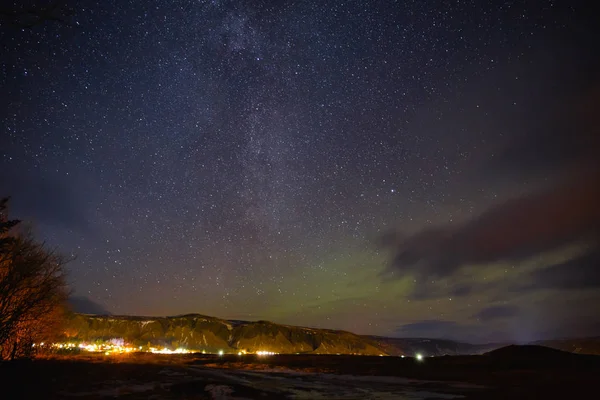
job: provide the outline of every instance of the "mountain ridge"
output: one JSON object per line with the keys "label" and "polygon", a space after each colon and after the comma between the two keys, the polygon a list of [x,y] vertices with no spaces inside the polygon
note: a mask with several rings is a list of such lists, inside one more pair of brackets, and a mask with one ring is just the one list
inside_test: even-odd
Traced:
{"label": "mountain ridge", "polygon": [[[229,320],[196,313],[190,313],[171,316],[144,316],[87,314],[73,313],[68,320],[64,335],[67,340],[88,341],[103,341],[115,339],[121,339],[136,346],[160,346],[174,348],[183,347],[196,351],[215,353],[222,351],[226,353],[268,351],[285,354],[345,354],[368,355],[411,356],[419,354],[424,356],[467,355],[483,354],[511,344],[505,343],[474,344],[445,339],[417,338],[399,338],[369,335],[361,335],[342,330],[296,326],[276,323],[264,320],[255,321]],[[548,340],[532,342],[532,344],[583,354],[600,354],[600,336],[591,338]]]}
{"label": "mountain ridge", "polygon": [[276,324],[269,321],[230,321],[200,314],[185,314],[177,316],[161,317],[73,314],[68,321],[65,331],[66,339],[88,341],[121,339],[137,346],[147,346],[184,347],[198,351],[204,351],[212,353],[222,352],[248,352],[267,351],[279,353],[327,354],[388,355],[368,339],[350,332],[338,330],[310,328]]}

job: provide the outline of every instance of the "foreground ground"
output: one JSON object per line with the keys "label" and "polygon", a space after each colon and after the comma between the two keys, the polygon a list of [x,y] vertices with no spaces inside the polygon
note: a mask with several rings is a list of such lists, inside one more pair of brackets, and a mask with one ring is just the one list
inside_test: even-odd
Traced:
{"label": "foreground ground", "polygon": [[600,375],[600,357],[565,355],[549,358],[540,354],[487,356],[463,356],[428,358],[422,361],[390,357],[285,355],[264,357],[228,355],[222,356],[129,354],[120,356],[86,355],[40,359],[27,362],[0,364],[0,398],[5,399],[239,399],[419,399],[592,398],[596,397],[597,380]]}

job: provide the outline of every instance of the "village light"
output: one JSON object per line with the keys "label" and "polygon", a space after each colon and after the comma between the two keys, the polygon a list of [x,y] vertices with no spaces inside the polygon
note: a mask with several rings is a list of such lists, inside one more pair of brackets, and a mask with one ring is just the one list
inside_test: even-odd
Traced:
{"label": "village light", "polygon": [[257,351],[256,354],[260,356],[274,355],[278,353],[267,351]]}

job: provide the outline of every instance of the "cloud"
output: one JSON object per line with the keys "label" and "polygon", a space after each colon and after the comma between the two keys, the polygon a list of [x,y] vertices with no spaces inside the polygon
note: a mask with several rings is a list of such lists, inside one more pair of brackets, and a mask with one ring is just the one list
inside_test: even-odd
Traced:
{"label": "cloud", "polygon": [[480,320],[484,322],[488,322],[494,320],[507,318],[516,316],[519,312],[519,308],[515,306],[507,305],[500,305],[496,306],[492,306],[482,309],[472,317]]}
{"label": "cloud", "polygon": [[516,198],[491,208],[482,214],[461,225],[448,225],[424,230],[410,236],[404,236],[394,232],[383,238],[383,245],[393,248],[394,254],[388,273],[397,271],[403,274],[415,274],[422,277],[447,277],[465,265],[474,265],[505,261],[518,261],[551,250],[582,241],[588,241],[597,246],[600,242],[600,170],[587,168],[551,187]]}
{"label": "cloud", "polygon": [[69,298],[68,302],[72,310],[77,313],[87,314],[104,315],[111,315],[111,313],[101,305],[93,301],[86,297],[80,296],[73,296]]}
{"label": "cloud", "polygon": [[403,336],[435,336],[437,337],[452,330],[452,331],[458,326],[456,322],[443,320],[426,320],[402,325],[396,329],[396,334]]}
{"label": "cloud", "polygon": [[394,337],[417,338],[426,338],[443,339],[465,341],[473,343],[478,342],[485,342],[490,339],[482,335],[481,326],[464,324],[448,320],[434,320],[426,320],[405,324],[396,328],[393,334]]}
{"label": "cloud", "polygon": [[[490,282],[476,284],[474,283],[454,283],[444,284],[427,281],[421,281],[414,285],[407,299],[418,301],[445,298],[455,298],[467,296],[487,288],[494,288],[498,284]],[[403,293],[400,297],[404,298],[406,297]]]}
{"label": "cloud", "polygon": [[474,289],[472,285],[461,284],[455,286],[449,291],[449,295],[453,296],[454,297],[459,297],[466,296],[472,293],[473,293]]}
{"label": "cloud", "polygon": [[[524,283],[516,282],[515,288],[551,287],[556,288],[597,286],[598,279],[598,260],[593,256],[600,246],[600,163],[597,156],[600,152],[600,127],[597,110],[600,99],[600,79],[595,71],[592,77],[548,85],[549,79],[541,80],[533,93],[545,93],[533,96],[523,105],[527,118],[519,119],[517,113],[508,119],[500,118],[500,123],[516,119],[517,124],[504,126],[503,141],[491,143],[487,153],[482,149],[476,162],[468,168],[477,182],[500,188],[517,188],[515,183],[526,179],[534,185],[544,182],[545,186],[497,204],[463,223],[441,224],[409,234],[399,231],[388,232],[381,240],[381,246],[392,250],[388,269],[381,274],[383,278],[415,278],[417,283],[411,296],[417,300],[436,298],[467,296],[483,289],[489,282],[474,281],[466,283],[456,283],[457,272],[465,266],[479,266],[501,262],[514,264],[573,245],[586,244],[591,246],[591,259],[583,259],[543,269],[524,277]],[[467,126],[468,119],[456,121],[457,126],[470,130],[477,129],[477,125]],[[490,102],[496,116],[500,115],[501,105]],[[532,70],[526,76],[535,78],[539,72]],[[522,76],[524,71],[513,71],[512,82],[516,75]],[[480,128],[493,129],[490,121]],[[521,83],[512,90],[517,94]],[[569,275],[568,269],[578,270]]]}
{"label": "cloud", "polygon": [[591,289],[600,288],[600,249],[596,248],[591,251],[585,253],[571,260],[565,262],[552,265],[545,268],[534,271],[530,276],[531,284],[525,287],[525,289],[539,288],[558,289]]}

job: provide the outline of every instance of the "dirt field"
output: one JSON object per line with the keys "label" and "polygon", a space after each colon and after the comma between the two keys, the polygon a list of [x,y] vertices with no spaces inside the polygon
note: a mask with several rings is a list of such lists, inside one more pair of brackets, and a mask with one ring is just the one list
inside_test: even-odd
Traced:
{"label": "dirt field", "polygon": [[108,356],[90,354],[67,357],[63,356],[12,363],[0,364],[0,399],[11,399],[256,399],[442,399],[589,398],[600,374],[600,357],[580,356],[563,358],[501,357],[475,356],[430,358],[420,361],[409,358],[344,356],[282,355],[265,357],[228,355],[221,356],[133,354]]}

